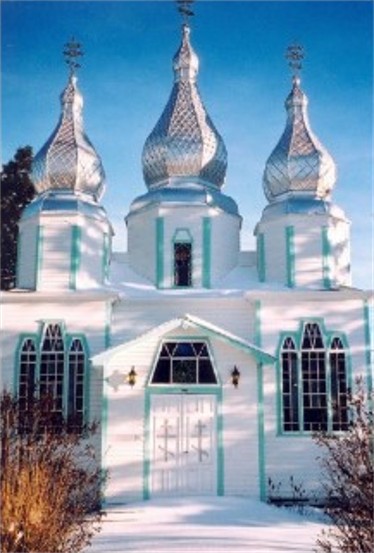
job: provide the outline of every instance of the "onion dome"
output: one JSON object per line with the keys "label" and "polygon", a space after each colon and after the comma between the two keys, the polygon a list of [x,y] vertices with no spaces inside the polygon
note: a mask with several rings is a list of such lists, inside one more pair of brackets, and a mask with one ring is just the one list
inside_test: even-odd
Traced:
{"label": "onion dome", "polygon": [[309,125],[307,110],[308,99],[300,87],[300,78],[294,74],[292,90],[286,100],[285,105],[288,115],[285,129],[277,145],[266,162],[263,180],[263,186],[265,194],[269,202],[281,200],[287,197],[303,197],[319,199],[329,199],[332,190],[336,181],[336,166],[333,159],[314,134]]}
{"label": "onion dome", "polygon": [[190,43],[190,27],[185,23],[182,27],[182,43],[173,60],[174,83],[169,100],[159,120],[146,141],[143,149],[142,160],[144,179],[148,188],[160,187],[169,184],[175,185],[184,181],[201,183],[211,187],[220,188],[224,183],[227,166],[227,152],[223,140],[209,117],[201,100],[196,83],[199,64],[199,60]]}
{"label": "onion dome", "polygon": [[[62,112],[56,128],[48,140],[34,158],[32,170],[32,179],[36,191],[40,194],[47,191],[61,189],[89,195],[96,200],[100,199],[104,191],[105,181],[105,175],[101,160],[84,131],[82,114],[83,104],[83,99],[77,87],[77,78],[73,71],[78,65],[69,60],[71,71],[67,85],[61,95]],[[69,56],[78,55],[73,53]],[[73,46],[78,44],[73,42]]]}

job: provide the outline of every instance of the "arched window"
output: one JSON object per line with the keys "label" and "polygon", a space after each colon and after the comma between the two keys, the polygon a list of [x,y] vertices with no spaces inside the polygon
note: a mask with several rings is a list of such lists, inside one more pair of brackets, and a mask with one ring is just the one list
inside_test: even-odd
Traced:
{"label": "arched window", "polygon": [[332,430],[346,430],[348,427],[347,392],[346,363],[344,348],[341,339],[336,337],[332,340],[329,354],[331,375],[331,394],[332,416]]}
{"label": "arched window", "polygon": [[152,384],[217,384],[217,380],[210,357],[206,342],[183,342],[165,342],[162,346],[153,375],[152,380]]}
{"label": "arched window", "polygon": [[283,387],[283,407],[284,429],[288,431],[294,431],[299,429],[299,421],[298,372],[296,346],[292,338],[285,338],[282,349],[282,369],[283,379],[282,383]]}
{"label": "arched window", "polygon": [[18,392],[21,410],[27,410],[34,394],[35,388],[35,378],[37,358],[36,355],[36,347],[33,339],[25,339],[21,348],[19,364],[19,385]]}
{"label": "arched window", "polygon": [[301,338],[300,349],[296,348],[296,340],[290,336],[283,340],[281,351],[283,431],[294,431],[346,430],[348,423],[347,394],[346,359],[342,341],[338,336],[332,339],[330,347],[326,346],[327,341],[322,334],[320,326],[316,323],[306,323]]}
{"label": "arched window", "polygon": [[[40,396],[48,396],[52,401],[52,408],[54,423],[58,427],[64,417],[72,424],[72,428],[78,429],[82,427],[84,420],[84,397],[85,371],[87,355],[82,340],[76,337],[72,338],[64,332],[63,326],[58,323],[51,323],[44,326],[40,340],[35,340],[31,338],[23,339],[20,350],[19,359],[19,376],[18,391],[21,409],[26,410],[33,395]],[[40,351],[37,351],[36,343],[40,343]]]}
{"label": "arched window", "polygon": [[301,349],[301,360],[302,380],[303,400],[304,414],[303,412],[304,430],[314,431],[321,430],[327,430],[327,397],[326,374],[325,349],[319,325],[314,323],[305,325]]}

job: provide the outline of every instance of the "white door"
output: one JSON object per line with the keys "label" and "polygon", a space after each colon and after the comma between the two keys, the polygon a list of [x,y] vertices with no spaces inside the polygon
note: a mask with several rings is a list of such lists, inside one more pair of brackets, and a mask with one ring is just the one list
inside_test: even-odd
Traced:
{"label": "white door", "polygon": [[167,395],[153,395],[151,402],[150,436],[151,440],[151,465],[150,469],[151,485],[151,494],[156,495],[194,495],[203,494],[210,495],[216,493],[216,397],[212,395],[189,395],[169,394]]}

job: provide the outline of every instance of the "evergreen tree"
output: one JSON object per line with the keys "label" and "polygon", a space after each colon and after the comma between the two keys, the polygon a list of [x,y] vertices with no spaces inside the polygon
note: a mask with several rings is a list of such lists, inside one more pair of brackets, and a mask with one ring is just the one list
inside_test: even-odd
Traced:
{"label": "evergreen tree", "polygon": [[32,150],[30,146],[26,146],[18,149],[13,159],[3,166],[1,174],[1,282],[1,289],[7,290],[15,287],[16,274],[18,227],[18,222],[24,207],[34,198],[35,192],[30,177],[32,158]]}

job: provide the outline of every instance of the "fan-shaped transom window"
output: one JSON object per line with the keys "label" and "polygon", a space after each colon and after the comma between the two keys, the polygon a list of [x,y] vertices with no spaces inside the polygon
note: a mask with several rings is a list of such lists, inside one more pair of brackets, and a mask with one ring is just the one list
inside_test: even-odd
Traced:
{"label": "fan-shaped transom window", "polygon": [[200,341],[181,341],[179,342],[164,342],[161,348],[151,380],[152,384],[217,384],[217,379],[206,342]]}
{"label": "fan-shaped transom window", "polygon": [[297,349],[295,340],[290,336],[284,339],[281,348],[283,431],[295,431],[346,430],[348,425],[346,353],[341,338],[337,337],[328,340],[324,337],[320,326],[316,323],[307,323],[304,327],[301,339],[301,347]]}

